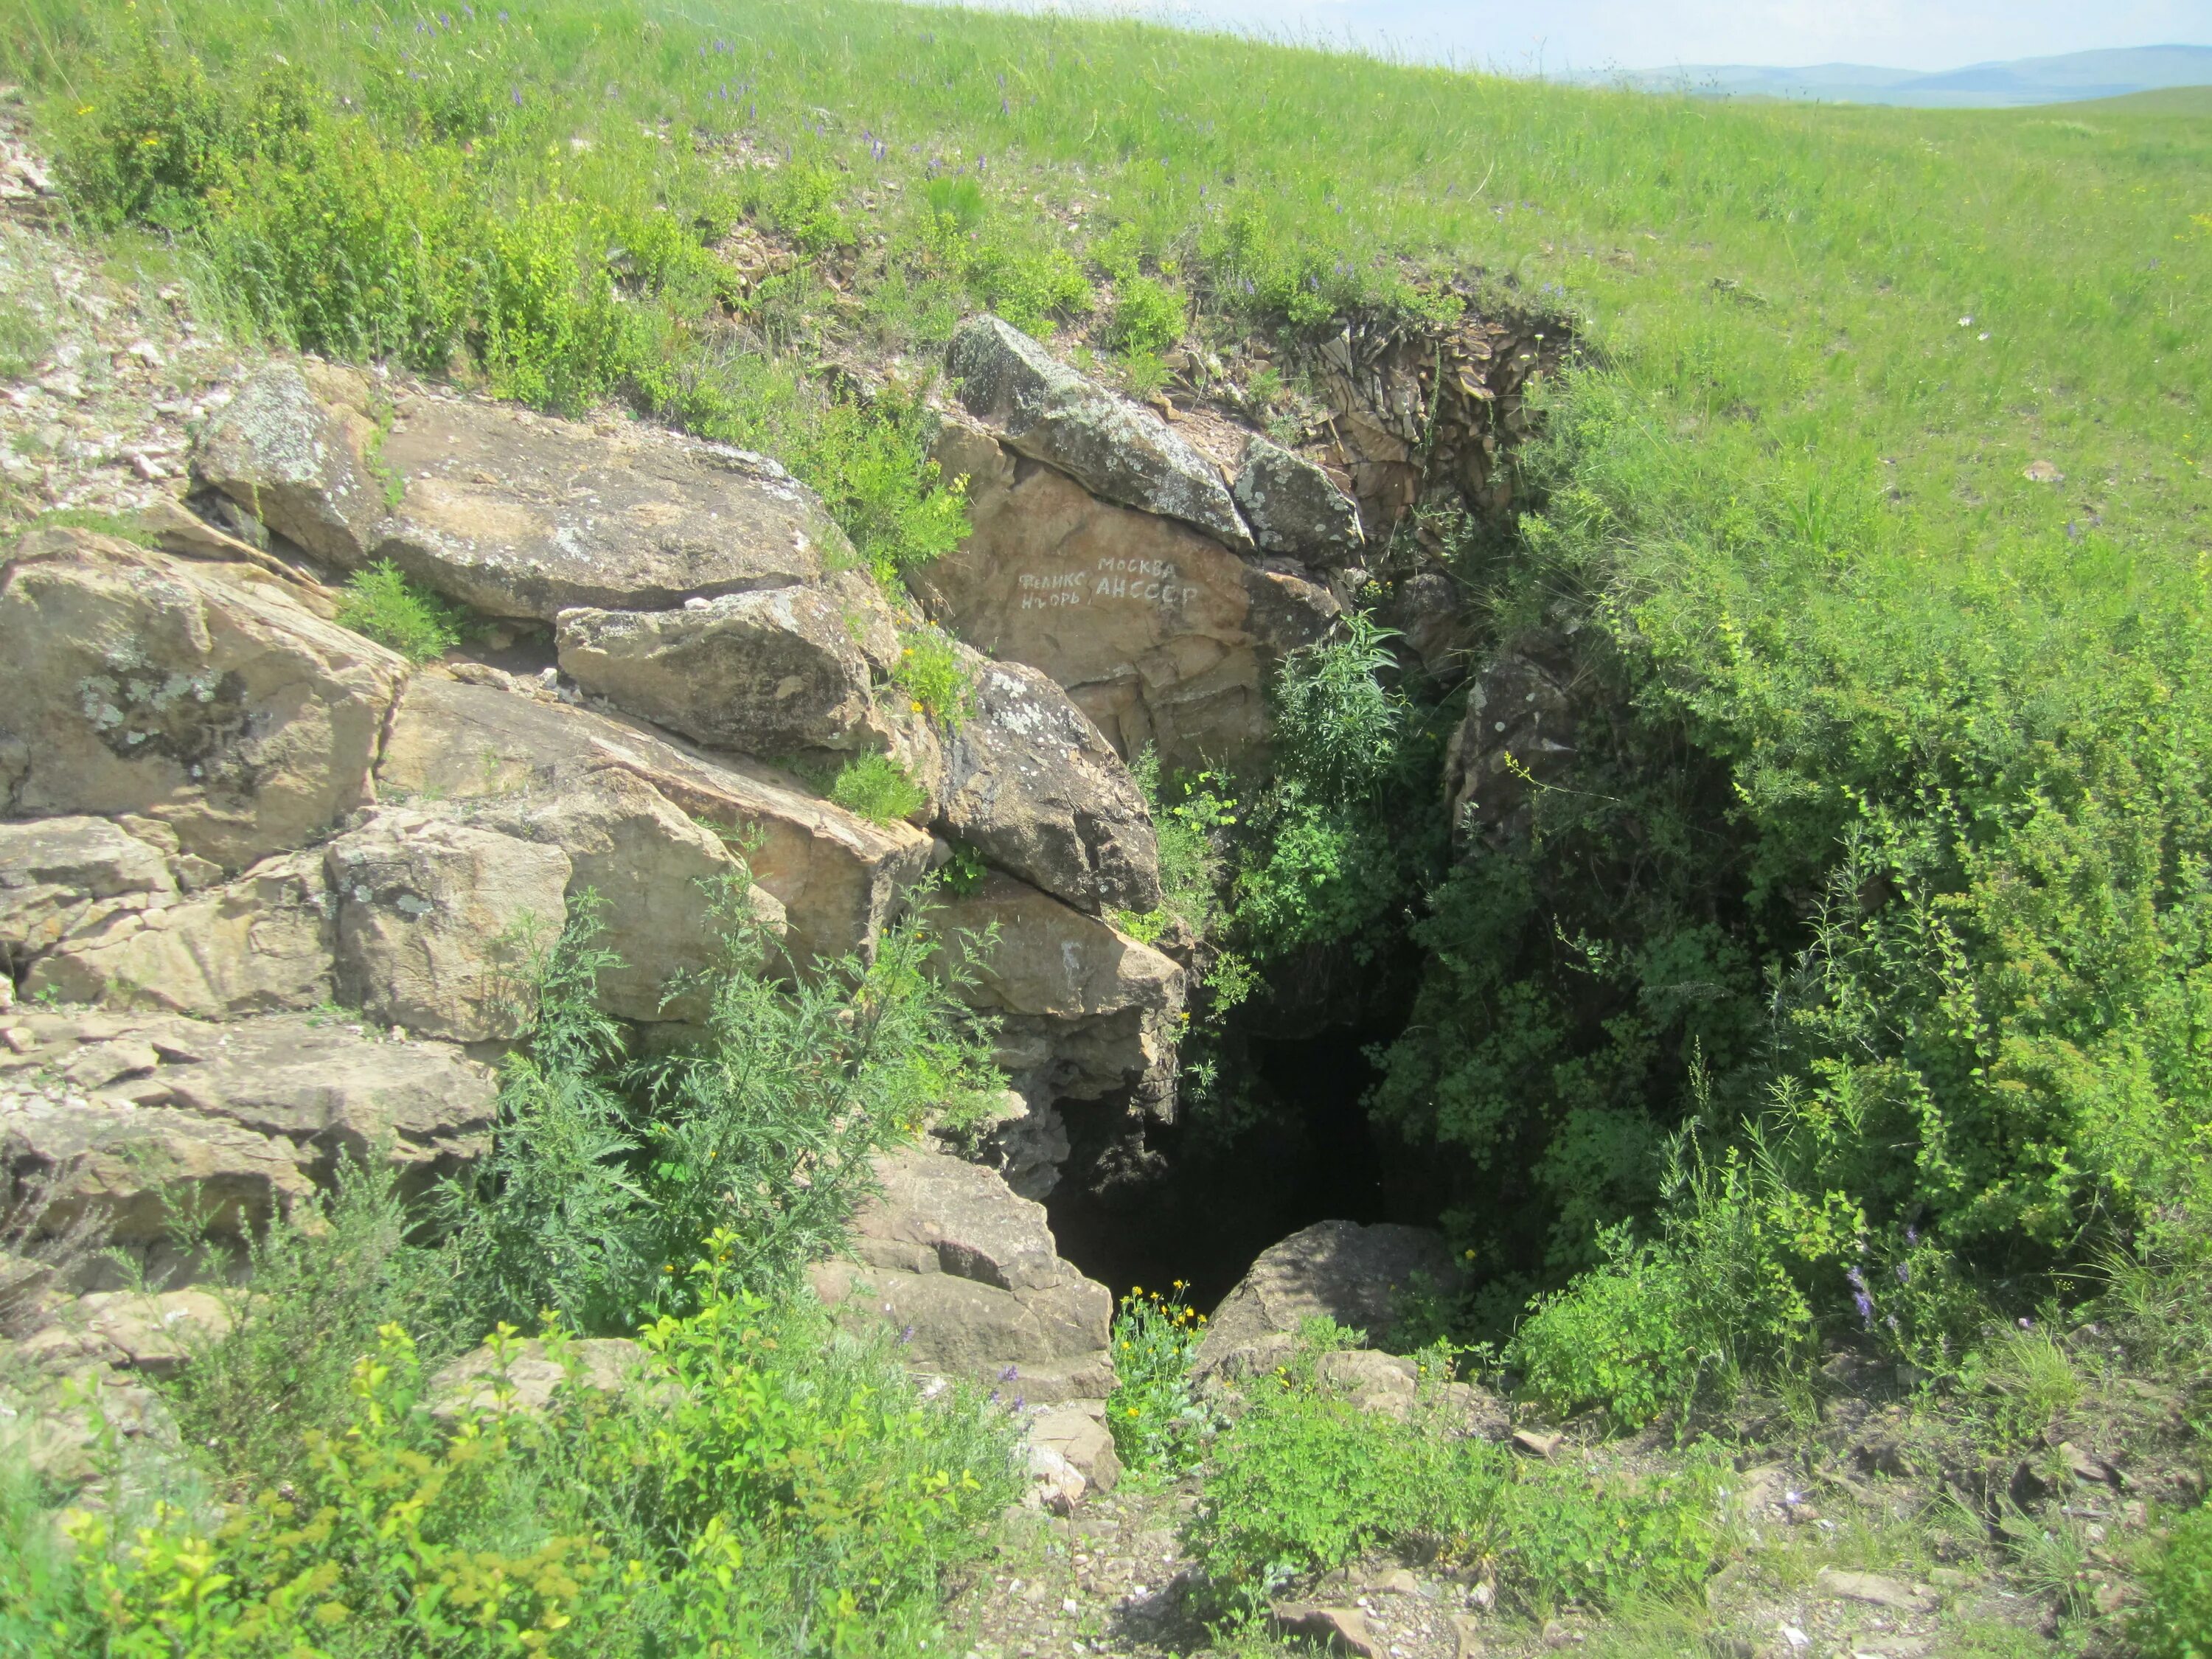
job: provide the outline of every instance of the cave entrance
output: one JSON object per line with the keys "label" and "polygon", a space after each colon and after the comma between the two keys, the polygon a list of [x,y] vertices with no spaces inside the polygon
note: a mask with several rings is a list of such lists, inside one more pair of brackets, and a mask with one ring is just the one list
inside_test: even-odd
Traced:
{"label": "cave entrance", "polygon": [[1432,1222],[1436,1200],[1416,1159],[1389,1133],[1377,1133],[1362,1102],[1380,1075],[1368,1052],[1395,1034],[1394,1028],[1337,1027],[1298,1038],[1244,1037],[1236,1045],[1237,1076],[1224,1076],[1227,1097],[1242,1083],[1247,1103],[1227,1131],[1202,1108],[1188,1110],[1176,1126],[1148,1128],[1140,1147],[1084,1120],[1080,1106],[1067,1114],[1078,1149],[1046,1205],[1060,1254],[1121,1297],[1133,1286],[1164,1288],[1182,1279],[1192,1305],[1208,1311],[1237,1283],[1259,1253],[1295,1231],[1322,1220]]}

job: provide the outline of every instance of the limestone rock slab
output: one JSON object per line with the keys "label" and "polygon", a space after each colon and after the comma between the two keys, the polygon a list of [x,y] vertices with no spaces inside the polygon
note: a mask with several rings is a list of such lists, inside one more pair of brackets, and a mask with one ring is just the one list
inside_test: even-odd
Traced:
{"label": "limestone rock slab", "polygon": [[201,441],[192,463],[198,477],[260,517],[268,527],[343,569],[387,558],[436,590],[489,615],[550,621],[564,608],[659,609],[686,599],[811,581],[854,556],[817,495],[768,459],[635,422],[592,424],[535,415],[514,405],[375,388],[368,377],[326,365],[275,362],[246,383]]}
{"label": "limestone rock slab", "polygon": [[370,799],[369,773],[383,718],[406,671],[397,655],[305,610],[279,584],[224,567],[194,563],[78,530],[42,530],[23,538],[0,569],[0,660],[9,666],[9,694],[0,701],[0,817],[139,814],[168,823],[185,851],[233,871],[307,841]]}
{"label": "limestone rock slab", "polygon": [[946,474],[968,476],[972,533],[957,550],[910,574],[909,583],[938,622],[990,657],[1036,667],[1064,688],[1126,760],[1152,744],[1170,769],[1240,763],[1263,753],[1267,727],[1267,678],[1286,653],[1323,637],[1340,610],[1326,589],[1294,571],[1244,559],[1179,522],[1103,501],[1054,468],[1011,457],[986,429],[951,417],[941,424],[933,453]]}
{"label": "limestone rock slab", "polygon": [[140,907],[175,898],[178,889],[161,853],[106,819],[72,816],[0,825],[0,967],[21,965],[82,925],[94,905],[133,899]]}
{"label": "limestone rock slab", "polygon": [[416,1035],[465,1042],[514,1039],[526,1030],[530,1018],[528,958],[558,937],[566,921],[570,861],[560,850],[415,810],[385,810],[325,848],[325,869],[336,907],[336,977],[340,999],[380,1024],[396,1024]]}
{"label": "limestone rock slab", "polygon": [[1231,547],[1249,548],[1252,540],[1219,471],[1206,458],[1153,413],[1107,390],[1052,356],[1041,344],[994,316],[973,318],[957,331],[948,350],[947,368],[969,412],[997,429],[1013,450],[1066,472],[1095,495],[1186,523]]}

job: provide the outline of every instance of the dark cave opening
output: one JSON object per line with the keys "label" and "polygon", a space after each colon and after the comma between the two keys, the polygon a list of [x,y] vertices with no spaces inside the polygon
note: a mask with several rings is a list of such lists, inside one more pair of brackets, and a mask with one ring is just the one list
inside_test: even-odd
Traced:
{"label": "dark cave opening", "polygon": [[1395,1033],[1388,1028],[1340,1026],[1293,1039],[1246,1036],[1237,1045],[1252,1106],[1236,1133],[1224,1135],[1191,1109],[1174,1126],[1148,1125],[1138,1149],[1117,1114],[1114,1124],[1087,1125],[1079,1106],[1067,1113],[1077,1152],[1046,1204],[1060,1254],[1121,1296],[1135,1285],[1163,1290],[1183,1279],[1191,1305],[1209,1310],[1236,1285],[1261,1251],[1300,1229],[1326,1219],[1431,1223],[1439,1200],[1420,1158],[1370,1121],[1364,1101],[1379,1078],[1370,1051]]}

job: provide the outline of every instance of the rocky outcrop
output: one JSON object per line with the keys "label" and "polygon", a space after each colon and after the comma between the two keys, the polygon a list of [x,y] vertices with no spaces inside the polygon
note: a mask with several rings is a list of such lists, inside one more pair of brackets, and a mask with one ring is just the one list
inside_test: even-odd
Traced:
{"label": "rocky outcrop", "polygon": [[1346,558],[1359,551],[1364,541],[1357,504],[1343,493],[1317,464],[1255,434],[1249,441],[1232,492],[1260,550],[1323,565]]}
{"label": "rocky outcrop", "polygon": [[85,926],[94,914],[166,902],[177,897],[177,880],[160,851],[104,818],[66,817],[21,823],[0,823],[0,971],[21,971],[32,958]]}
{"label": "rocky outcrop", "polygon": [[560,849],[415,811],[386,810],[329,845],[324,860],[336,908],[336,979],[340,999],[376,1024],[398,1025],[416,1035],[465,1042],[512,1040],[524,1033],[532,1012],[530,957],[558,938],[566,921],[566,895],[573,865]]}
{"label": "rocky outcrop", "polygon": [[0,570],[0,661],[9,665],[9,694],[0,701],[0,817],[141,814],[169,825],[184,851],[233,871],[305,842],[370,799],[369,773],[382,720],[405,670],[398,657],[304,609],[280,583],[240,567],[191,564],[80,530],[45,530],[24,538]]}
{"label": "rocky outcrop", "polygon": [[1088,912],[1114,908],[1148,912],[1160,903],[1158,849],[1148,807],[1127,769],[1096,726],[1045,674],[1025,665],[976,661],[975,709],[945,738],[945,801],[939,827],[976,849],[991,863]]}
{"label": "rocky outcrop", "polygon": [[607,899],[608,946],[623,953],[634,977],[610,976],[627,1018],[653,1018],[660,990],[654,968],[705,965],[714,945],[699,882],[735,869],[737,844],[759,886],[782,907],[797,959],[866,951],[930,862],[929,836],[905,824],[876,825],[847,813],[773,769],[739,758],[700,755],[635,724],[532,696],[495,674],[479,684],[425,673],[411,682],[396,712],[377,776],[382,789],[472,809],[504,833],[560,840],[576,874]]}
{"label": "rocky outcrop", "polygon": [[1124,1091],[1164,1110],[1172,1100],[1175,1059],[1185,992],[1183,971],[1173,960],[1109,926],[1008,876],[987,874],[971,891],[941,898],[935,920],[947,937],[995,938],[994,946],[977,957],[971,1000],[1000,1020],[999,1061],[1016,1087],[1033,1099],[1092,1099]]}
{"label": "rocky outcrop", "polygon": [[384,1038],[362,1024],[309,1015],[284,1015],[217,1024],[167,1015],[22,1010],[9,1017],[0,1074],[0,1215],[31,1207],[33,1232],[55,1237],[99,1211],[114,1243],[141,1248],[165,1238],[173,1210],[205,1215],[218,1235],[232,1235],[288,1210],[343,1159],[388,1158],[402,1173],[404,1189],[416,1191],[477,1155],[492,1124],[496,1075],[450,1044]]}
{"label": "rocky outcrop", "polygon": [[1064,472],[1013,455],[986,428],[951,416],[941,425],[933,453],[946,475],[968,477],[972,533],[958,550],[910,574],[909,582],[939,622],[991,657],[1036,668],[1065,689],[1125,759],[1156,745],[1165,767],[1191,769],[1255,758],[1264,747],[1267,728],[1266,681],[1275,662],[1324,635],[1340,609],[1327,590],[1287,567],[1247,560],[1183,524],[1101,499]]}
{"label": "rocky outcrop", "polygon": [[96,908],[51,948],[31,961],[24,982],[27,992],[72,1002],[104,1002],[220,1019],[315,1006],[332,1000],[333,905],[320,854],[302,851],[268,858],[223,886],[167,901]]}
{"label": "rocky outcrop", "polygon": [[1249,548],[1253,542],[1217,467],[1152,411],[1118,397],[1053,357],[1041,344],[994,316],[973,318],[956,332],[948,352],[947,368],[969,412],[992,427],[1016,453],[1050,465],[1101,498],[1182,522],[1231,547]]}
{"label": "rocky outcrop", "polygon": [[1251,1359],[1239,1351],[1295,1333],[1304,1320],[1322,1316],[1364,1332],[1379,1346],[1387,1344],[1391,1322],[1390,1297],[1419,1274],[1438,1290],[1455,1283],[1455,1266],[1441,1236],[1428,1230],[1388,1224],[1367,1225],[1333,1219],[1306,1228],[1265,1250],[1212,1316],[1194,1364],[1202,1371],[1252,1370]]}
{"label": "rocky outcrop", "polygon": [[870,665],[847,617],[850,607],[819,588],[787,587],[689,602],[680,610],[642,612],[576,609],[560,613],[557,635],[561,668],[586,690],[605,696],[625,710],[717,749],[766,756],[784,756],[811,749],[883,748],[865,735],[874,713]]}
{"label": "rocky outcrop", "polygon": [[386,391],[365,375],[322,364],[276,362],[246,382],[198,445],[195,474],[309,553],[345,570],[386,557],[428,585],[489,615],[552,621],[563,609],[665,610],[686,600],[809,582],[854,555],[817,497],[767,459],[636,422],[611,421],[597,426],[534,415],[514,405]]}
{"label": "rocky outcrop", "polygon": [[971,1380],[991,1389],[1004,1401],[1036,1404],[1101,1398],[1114,1387],[1109,1340],[1112,1294],[1059,1257],[1041,1205],[1015,1196],[995,1173],[942,1153],[911,1148],[879,1155],[875,1166],[882,1192],[861,1208],[854,1224],[854,1260],[817,1263],[809,1275],[818,1295],[854,1318],[885,1320],[899,1329],[908,1362],[918,1370]]}
{"label": "rocky outcrop", "polygon": [[487,1343],[450,1361],[432,1377],[428,1393],[432,1416],[448,1422],[477,1413],[541,1415],[549,1408],[557,1390],[575,1386],[612,1395],[632,1385],[646,1386],[647,1352],[638,1342],[621,1338],[574,1339],[561,1343],[557,1352],[541,1338],[512,1340],[503,1351]]}
{"label": "rocky outcrop", "polygon": [[1539,641],[1501,652],[1476,673],[1469,688],[1466,711],[1446,750],[1444,783],[1455,842],[1463,848],[1491,841],[1511,842],[1524,839],[1533,827],[1537,794],[1565,778],[1575,762],[1579,673],[1571,656],[1556,644]]}

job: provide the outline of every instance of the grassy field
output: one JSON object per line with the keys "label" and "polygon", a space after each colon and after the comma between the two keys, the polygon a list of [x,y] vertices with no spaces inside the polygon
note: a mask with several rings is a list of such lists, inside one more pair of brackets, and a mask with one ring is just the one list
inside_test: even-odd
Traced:
{"label": "grassy field", "polygon": [[[1859,1127],[1798,1172],[1853,1194],[1859,1243],[1885,1228],[1905,1250],[1939,1222],[1996,1272],[2047,1267],[2203,1179],[2208,978],[2212,571],[2212,122],[2180,100],[1978,112],[1718,103],[1510,81],[1116,22],[850,3],[388,8],[314,0],[100,6],[14,0],[0,70],[31,87],[88,229],[198,276],[207,305],[313,348],[470,373],[507,394],[562,408],[612,395],[781,456],[822,489],[886,580],[958,537],[962,506],[920,459],[908,402],[840,400],[820,362],[854,355],[920,378],[962,313],[990,306],[1041,331],[1109,306],[1138,373],[1146,293],[1201,331],[1326,331],[1352,312],[1436,307],[1441,278],[1479,274],[1492,301],[1574,319],[1585,365],[1550,389],[1511,573],[1468,597],[1504,634],[1583,616],[1601,623],[1628,734],[1601,778],[1563,793],[1510,901],[1462,884],[1415,934],[1438,963],[1506,960],[1511,971],[1431,988],[1422,1027],[1467,1051],[1398,1054],[1382,1102],[1410,1129],[1546,1172],[1541,1213],[1573,1238],[1514,1261],[1524,1274],[1590,1261],[1590,1223],[1651,1206],[1655,1141],[1702,1099],[1751,1120],[1781,1091]],[[748,219],[800,252],[799,266],[744,288],[714,248]],[[1899,1166],[1863,1167],[1893,1125]],[[1815,1302],[1844,1305],[1842,1256]]]}

